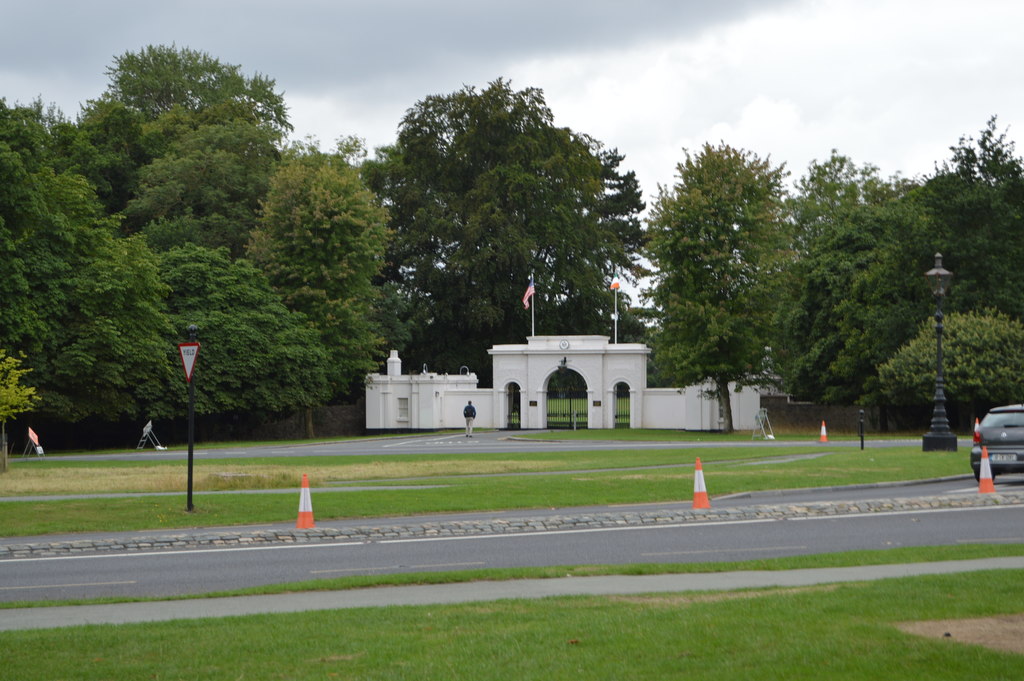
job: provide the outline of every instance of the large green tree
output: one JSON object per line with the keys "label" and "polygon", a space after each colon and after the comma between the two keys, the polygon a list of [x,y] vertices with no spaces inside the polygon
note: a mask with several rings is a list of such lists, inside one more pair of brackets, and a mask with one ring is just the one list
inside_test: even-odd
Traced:
{"label": "large green tree", "polygon": [[210,115],[220,120],[241,119],[270,126],[283,134],[291,130],[283,94],[275,91],[276,81],[263,75],[245,76],[239,65],[226,64],[204,52],[185,47],[150,45],[137,52],[127,52],[115,58],[112,66],[107,69],[109,84],[104,97],[121,102],[151,120],[173,111],[176,107],[190,113]]}
{"label": "large green tree", "polygon": [[795,262],[788,268],[776,311],[773,353],[785,390],[799,399],[823,403],[846,404],[868,401],[876,388],[877,366],[906,341],[927,309],[927,290],[921,276],[930,244],[917,238],[923,229],[923,213],[909,197],[917,184],[900,178],[883,179],[872,165],[859,166],[834,151],[828,160],[811,164],[806,175],[799,180],[789,205],[795,228],[794,239]]}
{"label": "large green tree", "polygon": [[229,121],[184,132],[165,154],[140,170],[137,195],[127,205],[126,214],[130,225],[143,231],[154,249],[165,250],[184,243],[193,243],[212,248],[227,247],[234,257],[240,257],[257,220],[260,204],[265,196],[279,157],[274,135],[269,129],[244,121]]}
{"label": "large green tree", "polygon": [[491,366],[486,350],[494,344],[519,341],[530,332],[530,317],[520,302],[532,272],[535,276],[537,333],[608,333],[611,298],[607,293],[608,279],[616,270],[626,276],[636,273],[636,251],[643,235],[636,217],[644,207],[633,174],[619,172],[620,154],[605,150],[594,139],[555,125],[542,93],[536,89],[514,90],[507,81],[497,80],[481,91],[469,86],[451,94],[427,97],[411,108],[401,122],[396,143],[364,166],[370,185],[390,209],[394,240],[388,254],[386,279],[397,284],[411,304],[410,342],[404,353],[411,364],[449,372],[467,364],[487,382]]}
{"label": "large green tree", "polygon": [[160,255],[160,274],[171,291],[168,299],[170,332],[164,347],[164,359],[175,371],[163,398],[154,400],[150,417],[179,416],[186,403],[185,384],[175,344],[187,340],[187,327],[196,324],[201,350],[196,369],[198,414],[269,415],[287,413],[325,403],[330,396],[328,356],[315,329],[310,327],[304,315],[288,310],[260,271],[246,260],[231,260],[226,250],[186,245]]}
{"label": "large green tree", "polygon": [[967,310],[991,307],[1020,319],[1024,317],[1024,301],[1016,284],[1024,257],[1024,163],[1016,153],[1014,143],[998,130],[996,118],[991,118],[976,139],[964,136],[951,149],[952,157],[942,163],[925,183],[920,195],[920,201],[928,215],[927,233],[922,234],[932,252],[942,252],[947,268],[955,272],[955,283],[950,294],[948,310]]}
{"label": "large green tree", "polygon": [[76,122],[60,121],[51,126],[53,135],[54,165],[57,170],[74,172],[87,178],[93,186],[107,214],[122,213],[137,190],[139,170],[153,159],[148,150],[144,133],[145,118],[143,114],[127,107],[124,103],[102,98],[85,106]]}
{"label": "large green tree", "polygon": [[731,433],[733,426],[729,384],[756,385],[766,382],[770,366],[767,345],[774,306],[772,294],[789,239],[784,207],[784,169],[747,152],[722,144],[716,147],[706,143],[697,154],[685,153],[686,159],[677,166],[677,182],[671,187],[661,187],[649,219],[650,242],[649,255],[655,271],[651,296],[659,312],[661,330],[655,347],[659,369],[684,385],[709,383],[724,412],[724,430]]}
{"label": "large green tree", "polygon": [[367,187],[345,153],[323,153],[308,145],[294,145],[272,178],[258,228],[253,232],[248,252],[251,258],[263,268],[271,283],[291,309],[302,312],[319,332],[322,345],[327,348],[331,359],[332,382],[336,391],[343,392],[362,382],[363,376],[377,366],[381,340],[372,319],[378,294],[372,282],[381,269],[388,238],[387,213]]}
{"label": "large green tree", "polygon": [[161,307],[164,290],[157,277],[152,255],[139,240],[118,240],[116,220],[105,217],[92,187],[84,177],[72,172],[55,172],[48,154],[50,140],[38,106],[8,110],[0,106],[0,173],[4,178],[0,192],[0,253],[3,257],[4,276],[0,278],[0,297],[3,301],[0,346],[23,355],[27,366],[33,369],[30,380],[41,396],[39,411],[57,419],[73,422],[92,415],[113,419],[136,414],[142,405],[144,387],[159,379],[163,357],[159,350],[165,323]]}

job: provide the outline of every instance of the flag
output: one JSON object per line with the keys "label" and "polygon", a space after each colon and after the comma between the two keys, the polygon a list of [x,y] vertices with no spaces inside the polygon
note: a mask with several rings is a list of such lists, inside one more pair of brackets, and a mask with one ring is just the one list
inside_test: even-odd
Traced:
{"label": "flag", "polygon": [[532,275],[527,288],[522,299],[523,304],[525,309],[529,309],[530,305],[530,298],[535,295],[535,290],[534,283]]}
{"label": "flag", "polygon": [[30,426],[28,429],[28,436],[34,445],[39,446],[39,441],[38,436]]}
{"label": "flag", "polygon": [[616,273],[613,278],[609,288],[612,290],[618,290],[620,287],[620,282],[619,278]]}

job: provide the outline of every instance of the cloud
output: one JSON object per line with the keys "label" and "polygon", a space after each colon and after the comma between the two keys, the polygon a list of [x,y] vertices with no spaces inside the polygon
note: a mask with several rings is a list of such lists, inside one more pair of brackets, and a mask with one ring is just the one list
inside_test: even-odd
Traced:
{"label": "cloud", "polygon": [[684,0],[526,0],[503,4],[468,0],[294,0],[165,0],[159,3],[130,0],[37,0],[8,4],[0,31],[0,97],[25,103],[39,97],[74,116],[80,103],[100,95],[108,84],[104,72],[116,56],[154,43],[186,46],[275,79],[285,96],[298,138],[311,133],[327,146],[341,135],[358,135],[374,146],[392,142],[404,112],[427,95],[452,92],[467,84],[482,87],[499,77],[510,78],[515,88],[540,87],[559,124],[590,135],[626,154],[625,168],[635,169],[648,198],[659,184],[670,184],[683,149],[722,141],[786,164],[795,177],[803,173],[811,159],[825,159],[834,147],[857,162],[877,164],[884,174],[914,175],[929,172],[961,135],[975,134],[993,114],[1015,134],[1023,122],[1024,96],[1015,71],[1024,58],[1018,27],[1024,24],[1024,3],[974,0],[968,8],[953,0]]}

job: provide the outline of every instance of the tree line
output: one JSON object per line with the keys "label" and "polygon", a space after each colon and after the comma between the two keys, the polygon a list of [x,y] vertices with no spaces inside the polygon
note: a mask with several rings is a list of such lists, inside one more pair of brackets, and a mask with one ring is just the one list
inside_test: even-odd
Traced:
{"label": "tree line", "polygon": [[416,101],[398,124],[395,143],[370,151],[353,135],[324,152],[316,140],[293,141],[286,100],[272,79],[188,48],[151,46],[113,58],[106,90],[84,104],[73,120],[41,101],[0,105],[0,352],[18,365],[17,380],[31,388],[33,414],[60,423],[180,418],[187,400],[176,346],[195,323],[202,344],[196,412],[215,418],[266,418],[359,398],[365,374],[376,370],[389,348],[400,350],[408,366],[455,374],[465,364],[490,385],[489,347],[529,336],[531,323],[518,301],[533,274],[540,334],[607,334],[611,277],[652,282],[643,300],[620,303],[619,339],[650,343],[655,349],[653,382],[725,385],[776,383],[800,399],[839,404],[927,404],[927,322],[932,302],[921,275],[939,250],[956,277],[947,302],[950,399],[972,404],[1001,401],[1019,393],[1007,343],[1020,333],[1021,303],[1013,279],[1021,249],[1022,163],[993,118],[976,139],[964,136],[926,178],[886,177],[835,152],[788,188],[786,168],[723,143],[685,151],[674,185],[660,188],[648,215],[639,182],[615,147],[557,124],[539,89],[516,90],[504,79]]}

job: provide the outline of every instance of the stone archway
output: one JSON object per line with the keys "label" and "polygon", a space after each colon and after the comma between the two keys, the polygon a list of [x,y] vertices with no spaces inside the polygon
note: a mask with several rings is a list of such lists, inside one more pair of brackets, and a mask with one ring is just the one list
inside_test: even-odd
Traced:
{"label": "stone archway", "polygon": [[546,392],[546,427],[552,429],[588,429],[589,401],[587,383],[583,376],[574,370],[562,367],[548,377]]}

